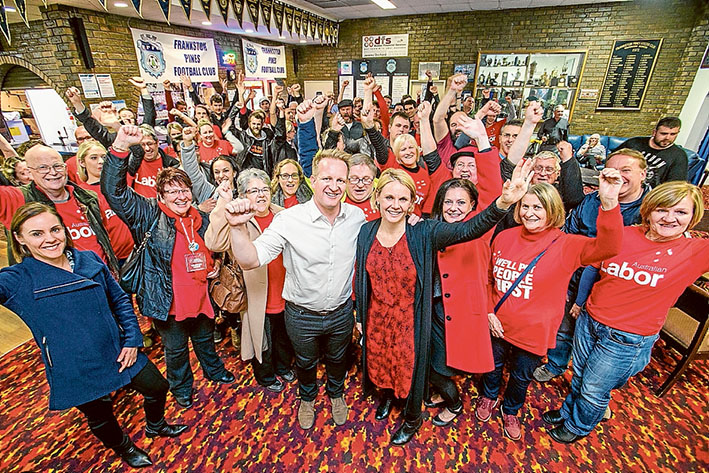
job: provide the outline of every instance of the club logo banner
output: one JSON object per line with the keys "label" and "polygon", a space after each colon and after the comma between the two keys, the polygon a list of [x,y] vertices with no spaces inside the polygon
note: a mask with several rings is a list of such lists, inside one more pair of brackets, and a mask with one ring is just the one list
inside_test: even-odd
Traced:
{"label": "club logo banner", "polygon": [[262,79],[286,78],[286,64],[285,47],[277,47],[264,45],[247,40],[242,38],[242,44],[245,68],[245,74],[247,78]]}

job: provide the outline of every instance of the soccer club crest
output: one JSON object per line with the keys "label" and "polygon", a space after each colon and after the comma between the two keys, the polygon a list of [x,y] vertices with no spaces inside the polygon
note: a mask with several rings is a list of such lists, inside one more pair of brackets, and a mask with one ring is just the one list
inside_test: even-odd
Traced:
{"label": "soccer club crest", "polygon": [[396,60],[392,59],[389,59],[386,64],[386,69],[388,73],[392,74],[396,71],[396,67],[397,65]]}
{"label": "soccer club crest", "polygon": [[161,45],[156,36],[147,34],[140,34],[141,39],[137,41],[137,46],[140,52],[140,66],[146,73],[155,78],[159,78],[166,70],[166,63],[164,57],[162,45]]}
{"label": "soccer club crest", "polygon": [[246,55],[245,59],[245,63],[247,71],[248,71],[250,76],[254,76],[258,69],[258,53],[256,49],[251,45],[247,44],[245,48]]}

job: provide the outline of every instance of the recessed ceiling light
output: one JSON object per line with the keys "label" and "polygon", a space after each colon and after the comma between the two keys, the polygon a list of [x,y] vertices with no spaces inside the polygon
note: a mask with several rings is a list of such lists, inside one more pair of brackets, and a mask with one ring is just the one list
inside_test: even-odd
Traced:
{"label": "recessed ceiling light", "polygon": [[251,29],[246,29],[245,32],[248,33],[252,33],[255,31]]}
{"label": "recessed ceiling light", "polygon": [[202,21],[202,25],[208,26],[212,24],[211,21]]}
{"label": "recessed ceiling light", "polygon": [[387,0],[370,0],[374,3],[383,9],[394,9],[397,7],[391,1]]}
{"label": "recessed ceiling light", "polygon": [[114,6],[118,8],[123,8],[128,7],[128,4],[123,2],[116,2],[115,1]]}
{"label": "recessed ceiling light", "polygon": [[308,41],[304,39],[302,39],[298,42],[302,43],[306,43]]}
{"label": "recessed ceiling light", "polygon": [[4,9],[6,12],[10,12],[13,13],[17,11],[16,8],[8,6],[5,6]]}

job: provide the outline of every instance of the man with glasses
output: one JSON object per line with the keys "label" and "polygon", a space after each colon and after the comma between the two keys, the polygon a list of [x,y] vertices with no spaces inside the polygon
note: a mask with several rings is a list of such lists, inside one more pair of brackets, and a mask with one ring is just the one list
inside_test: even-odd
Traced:
{"label": "man with glasses", "polygon": [[370,221],[378,219],[380,216],[379,210],[371,206],[371,198],[374,188],[375,177],[377,172],[377,167],[369,156],[359,153],[351,156],[349,173],[346,188],[346,196],[344,202],[358,207],[364,211],[366,220]]}
{"label": "man with glasses", "polygon": [[75,247],[81,250],[95,251],[113,270],[118,270],[118,263],[110,240],[119,238],[120,220],[110,209],[106,201],[92,192],[67,182],[66,166],[58,152],[51,148],[43,145],[36,145],[25,153],[25,159],[33,177],[33,183],[20,187],[0,187],[0,220],[8,229],[15,211],[27,202],[42,202],[55,208],[67,227]]}

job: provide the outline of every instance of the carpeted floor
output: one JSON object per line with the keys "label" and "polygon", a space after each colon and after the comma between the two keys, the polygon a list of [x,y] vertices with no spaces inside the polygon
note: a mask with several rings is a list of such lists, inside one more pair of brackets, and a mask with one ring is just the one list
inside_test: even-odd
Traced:
{"label": "carpeted floor", "polygon": [[[314,428],[306,433],[299,429],[295,415],[297,403],[295,382],[280,394],[267,394],[252,381],[251,367],[237,359],[234,349],[225,342],[219,345],[220,354],[238,379],[236,385],[224,387],[205,380],[194,359],[196,396],[194,408],[181,411],[170,394],[168,399],[167,418],[189,424],[191,430],[178,439],[146,439],[142,430],[144,422],[140,396],[132,392],[117,392],[115,407],[120,422],[138,445],[150,452],[156,464],[145,471],[168,472],[444,472],[518,472],[567,471],[590,472],[704,472],[709,470],[708,403],[707,362],[696,362],[670,393],[660,400],[652,393],[673,367],[676,361],[659,341],[650,366],[615,395],[611,405],[615,415],[584,440],[568,447],[551,442],[540,416],[548,407],[558,407],[569,386],[570,373],[543,386],[532,385],[525,412],[523,440],[515,443],[503,437],[498,414],[486,425],[476,420],[470,406],[477,394],[473,378],[458,378],[467,411],[448,429],[435,428],[429,421],[436,411],[429,411],[419,435],[404,448],[389,447],[389,438],[399,421],[395,410],[389,423],[374,421],[374,401],[361,397],[358,372],[351,370],[345,395],[351,407],[348,424],[337,428],[331,420],[328,401],[323,393],[316,402],[317,420]],[[0,359],[0,472],[128,472],[114,453],[106,451],[90,433],[77,409],[55,414],[47,411],[48,390],[38,352],[31,341]],[[146,351],[160,367],[164,366],[159,345]]]}

